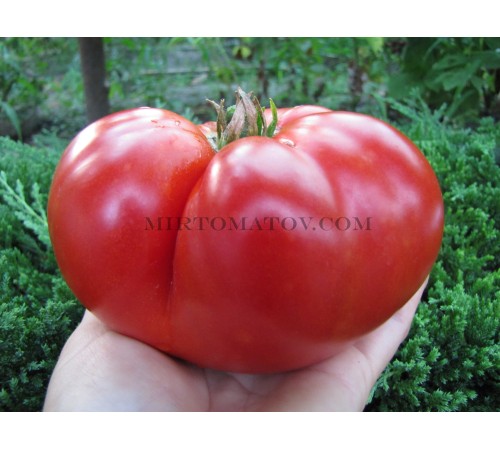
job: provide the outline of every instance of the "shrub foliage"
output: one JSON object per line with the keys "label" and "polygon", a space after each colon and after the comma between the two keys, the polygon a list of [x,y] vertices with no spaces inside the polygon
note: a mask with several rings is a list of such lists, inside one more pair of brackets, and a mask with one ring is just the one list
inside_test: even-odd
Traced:
{"label": "shrub foliage", "polygon": [[445,229],[441,252],[431,274],[429,286],[417,313],[410,335],[378,381],[367,409],[389,411],[492,411],[500,408],[500,359],[499,334],[500,302],[500,235],[498,226],[500,222],[500,169],[494,158],[500,143],[500,128],[490,119],[484,119],[476,130],[459,128],[443,125],[444,118],[439,111],[432,113],[422,102],[412,108],[393,103],[391,104],[410,120],[402,128],[427,156],[437,174],[443,194],[445,206]]}
{"label": "shrub foliage", "polygon": [[0,350],[0,411],[31,411],[41,409],[49,378],[62,346],[81,316],[82,309],[58,272],[48,236],[45,208],[51,177],[60,152],[20,144],[6,138],[0,138]]}

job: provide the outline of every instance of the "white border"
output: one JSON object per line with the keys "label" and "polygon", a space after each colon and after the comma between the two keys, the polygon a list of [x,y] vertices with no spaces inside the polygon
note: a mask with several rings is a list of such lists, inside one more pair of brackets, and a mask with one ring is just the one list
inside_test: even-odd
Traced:
{"label": "white border", "polygon": [[69,2],[65,0],[25,0],[20,2],[9,1],[2,4],[0,35],[5,36],[385,36],[493,36],[499,34],[498,21],[500,7],[489,0],[477,0],[472,4],[468,2],[438,2],[434,0],[421,0],[417,2],[406,2],[399,0],[362,0],[342,1],[308,0],[304,2],[257,0],[240,1],[228,0],[150,0],[143,2],[128,2],[121,0],[102,0],[98,2]]}
{"label": "white border", "polygon": [[0,413],[0,425],[2,429],[2,441],[12,448],[66,449],[75,446],[86,449],[90,448],[132,450],[163,448],[188,449],[210,448],[238,450],[287,449],[348,449],[367,448],[374,450],[437,448],[490,448],[497,440],[496,431],[499,413],[253,413],[24,413]]}

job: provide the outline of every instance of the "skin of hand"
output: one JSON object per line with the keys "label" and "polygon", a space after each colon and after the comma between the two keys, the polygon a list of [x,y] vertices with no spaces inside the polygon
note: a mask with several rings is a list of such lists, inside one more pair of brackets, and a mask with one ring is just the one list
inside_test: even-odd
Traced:
{"label": "skin of hand", "polygon": [[82,321],[65,344],[50,380],[43,411],[362,411],[377,379],[388,364],[407,335],[426,284],[427,279],[409,301],[386,322],[341,353],[327,360],[300,370],[270,375],[252,375],[228,373],[199,368],[171,357],[143,343],[112,331],[87,310]]}

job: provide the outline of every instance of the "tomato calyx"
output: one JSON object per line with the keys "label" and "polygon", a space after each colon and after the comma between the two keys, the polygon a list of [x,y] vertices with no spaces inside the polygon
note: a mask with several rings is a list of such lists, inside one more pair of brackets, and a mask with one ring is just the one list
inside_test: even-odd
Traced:
{"label": "tomato calyx", "polygon": [[253,92],[246,93],[239,86],[236,92],[236,104],[225,109],[225,100],[221,99],[219,104],[211,100],[206,100],[217,111],[217,120],[216,125],[217,135],[214,143],[211,142],[216,152],[221,150],[224,146],[240,138],[248,136],[264,136],[271,137],[275,134],[278,118],[277,109],[272,99],[269,99],[272,116],[271,122],[268,126],[264,113],[265,108],[261,106],[259,101]]}

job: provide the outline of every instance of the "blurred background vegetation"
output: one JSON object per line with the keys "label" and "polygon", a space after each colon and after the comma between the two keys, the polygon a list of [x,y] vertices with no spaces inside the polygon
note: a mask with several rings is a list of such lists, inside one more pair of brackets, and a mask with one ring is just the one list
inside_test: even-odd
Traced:
{"label": "blurred background vegetation", "polygon": [[[376,384],[366,409],[370,411],[499,411],[500,407],[500,128],[500,38],[103,38],[103,80],[92,81],[90,92],[97,93],[101,82],[104,95],[101,112],[148,106],[170,109],[197,122],[215,119],[205,98],[233,100],[236,87],[254,91],[267,107],[269,96],[281,107],[310,103],[320,104],[332,109],[353,110],[381,117],[406,133],[424,153],[435,170],[443,192],[446,218],[443,245],[408,338]],[[68,141],[92,119],[86,107],[90,89],[84,89],[87,70],[82,70],[82,40],[74,38],[4,38],[0,40],[0,411],[31,411],[41,409],[48,380],[64,342],[81,318],[83,310],[59,274],[48,236],[45,209],[53,171]],[[91,69],[98,66],[94,48],[89,54]]]}
{"label": "blurred background vegetation", "polygon": [[[269,96],[281,107],[307,103],[320,104],[333,109],[346,109],[369,113],[379,113],[384,98],[402,100],[417,94],[433,109],[443,108],[446,119],[473,123],[483,116],[500,117],[500,38],[104,38],[106,83],[111,111],[138,106],[152,106],[166,108],[199,120],[210,120],[214,115],[205,102],[205,98],[233,100],[235,87],[240,85],[247,91],[253,90],[266,106]],[[85,124],[85,101],[77,38],[6,38],[0,40],[0,135],[7,135],[27,141],[42,130],[57,130],[59,136],[71,136]]]}

